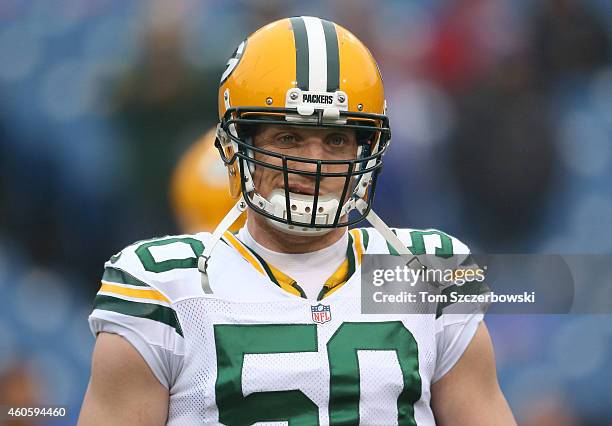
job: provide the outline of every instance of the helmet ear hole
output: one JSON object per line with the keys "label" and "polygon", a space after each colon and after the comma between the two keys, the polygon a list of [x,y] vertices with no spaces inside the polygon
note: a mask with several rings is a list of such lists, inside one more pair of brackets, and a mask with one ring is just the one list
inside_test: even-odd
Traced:
{"label": "helmet ear hole", "polygon": [[228,167],[229,187],[230,196],[236,200],[241,194],[241,189],[240,174],[238,170],[237,162],[236,162]]}
{"label": "helmet ear hole", "polygon": [[[231,164],[226,164],[228,174],[229,184],[229,190],[231,198],[237,199],[241,194],[241,182],[238,161],[235,161]],[[234,158],[235,152],[233,146],[230,145],[223,147],[223,155],[228,159]]]}
{"label": "helmet ear hole", "polygon": [[361,144],[366,144],[369,142],[373,142],[376,136],[376,132],[375,131],[365,130],[360,130],[356,132],[356,138],[358,143]]}
{"label": "helmet ear hole", "polygon": [[361,158],[368,157],[371,155],[372,149],[372,141],[368,139],[369,140],[365,140],[359,144],[360,148],[361,148],[360,152],[360,156]]}
{"label": "helmet ear hole", "polygon": [[229,147],[224,147],[219,137],[215,137],[214,145],[222,159],[224,163],[228,163],[231,159],[231,157],[228,157],[229,149],[225,149]]}

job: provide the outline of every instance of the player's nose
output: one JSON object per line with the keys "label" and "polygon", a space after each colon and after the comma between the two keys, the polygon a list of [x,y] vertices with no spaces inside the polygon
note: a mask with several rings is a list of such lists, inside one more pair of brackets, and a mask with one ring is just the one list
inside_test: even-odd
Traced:
{"label": "player's nose", "polygon": [[304,140],[304,142],[300,147],[298,155],[300,157],[312,160],[311,162],[299,161],[290,162],[289,167],[295,169],[302,171],[315,172],[317,171],[317,164],[316,160],[326,160],[326,153],[324,147],[324,142],[322,138],[316,136],[312,136]]}

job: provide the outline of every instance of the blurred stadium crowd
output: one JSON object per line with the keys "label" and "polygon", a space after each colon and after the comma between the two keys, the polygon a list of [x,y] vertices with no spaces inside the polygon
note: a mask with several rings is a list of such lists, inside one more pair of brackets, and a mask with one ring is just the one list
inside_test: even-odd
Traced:
{"label": "blurred stadium crowd", "polygon": [[[263,24],[287,15],[318,15],[335,21],[357,34],[372,49],[384,76],[393,136],[375,203],[378,214],[396,227],[436,227],[457,236],[477,252],[518,253],[610,253],[612,234],[612,66],[611,59],[612,3],[606,0],[413,0],[264,1],[212,0],[192,1],[2,0],[0,4],[0,295],[4,301],[0,314],[0,402],[68,404],[74,421],[87,383],[93,341],[86,321],[105,260],[128,243],[153,236],[179,233],[169,196],[172,171],[186,149],[215,123],[218,79],[231,52],[246,35]],[[501,385],[521,425],[612,425],[612,323],[609,316],[490,316],[487,321],[495,344]],[[611,275],[594,277],[612,283]]]}

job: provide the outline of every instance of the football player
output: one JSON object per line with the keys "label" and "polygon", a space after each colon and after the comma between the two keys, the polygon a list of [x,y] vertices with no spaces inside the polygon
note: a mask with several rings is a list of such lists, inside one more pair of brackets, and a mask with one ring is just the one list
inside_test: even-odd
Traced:
{"label": "football player", "polygon": [[[137,242],[113,256],[106,265],[89,324],[97,337],[93,356],[92,373],[80,416],[80,424],[181,425],[210,424],[242,425],[273,422],[294,425],[509,425],[516,424],[497,382],[492,345],[479,308],[468,314],[407,314],[365,315],[361,313],[361,264],[364,254],[392,254],[401,256],[411,268],[423,268],[427,253],[461,265],[470,253],[461,242],[437,230],[390,230],[371,208],[377,178],[390,138],[381,75],[371,53],[356,37],[338,24],[314,17],[298,17],[276,21],[258,30],[238,46],[220,80],[218,125],[215,144],[228,170],[231,193],[238,201],[212,233],[170,236]],[[226,230],[246,209],[248,222],[236,235]],[[374,227],[347,229],[365,218]]]}
{"label": "football player", "polygon": [[[219,159],[218,153],[214,146],[216,134],[216,127],[208,131],[195,142],[181,157],[173,173],[170,185],[170,198],[175,218],[181,232],[192,233],[207,231],[212,231],[227,212],[235,203],[228,191],[227,173],[223,164]],[[233,231],[238,230],[244,223],[244,214],[229,229]]]}

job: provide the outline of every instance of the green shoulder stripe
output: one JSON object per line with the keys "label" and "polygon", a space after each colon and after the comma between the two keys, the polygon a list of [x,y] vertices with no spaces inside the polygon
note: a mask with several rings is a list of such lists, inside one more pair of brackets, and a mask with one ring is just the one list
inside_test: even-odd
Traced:
{"label": "green shoulder stripe", "polygon": [[348,235],[347,258],[348,260],[348,270],[347,279],[352,276],[355,271],[356,267],[356,261],[354,252],[353,247],[354,243],[352,235],[349,232]]}
{"label": "green shoulder stripe", "polygon": [[369,234],[365,228],[360,228],[360,230],[362,234],[363,245],[365,250],[367,250],[369,242]]}
{"label": "green shoulder stripe", "polygon": [[105,295],[97,295],[94,300],[94,309],[98,309],[115,312],[126,315],[153,320],[167,325],[175,329],[178,334],[183,338],[183,333],[175,311],[171,308],[164,306],[154,304],[135,302],[113,297]]}
{"label": "green shoulder stripe", "polygon": [[102,280],[110,282],[144,287],[151,287],[144,282],[139,280],[130,274],[120,269],[112,267],[106,267],[103,274]]}

